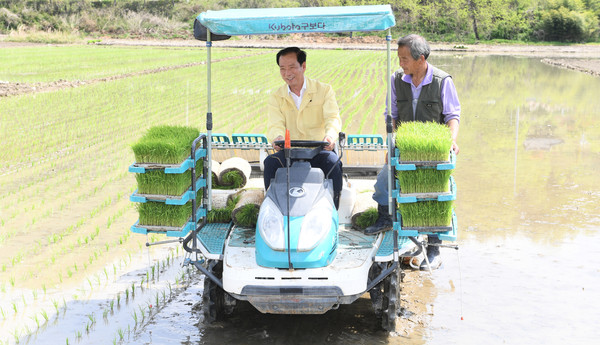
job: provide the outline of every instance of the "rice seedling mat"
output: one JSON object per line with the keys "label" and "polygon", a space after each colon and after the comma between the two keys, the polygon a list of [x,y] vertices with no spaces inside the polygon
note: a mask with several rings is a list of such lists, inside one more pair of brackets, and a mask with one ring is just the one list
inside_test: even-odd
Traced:
{"label": "rice seedling mat", "polygon": [[400,236],[407,236],[430,235],[428,234],[437,235],[441,240],[450,241],[456,241],[457,237],[457,218],[454,209],[452,211],[452,220],[450,226],[430,227],[409,227],[401,226],[402,222],[401,216],[400,212],[397,212],[397,216],[398,222],[394,222],[394,229],[398,230]]}
{"label": "rice seedling mat", "polygon": [[394,165],[397,170],[406,171],[411,170],[415,170],[419,167],[432,167],[438,170],[450,170],[455,168],[456,164],[456,156],[454,152],[450,151],[447,161],[402,161],[400,152],[396,147],[395,152],[395,157],[392,157],[392,165]]}
{"label": "rice seedling mat", "polygon": [[450,190],[447,192],[441,192],[419,193],[401,193],[397,179],[396,182],[396,188],[392,192],[398,203],[413,203],[423,201],[437,201],[439,202],[456,200],[456,185],[453,177],[451,175],[449,179],[449,184]]}
{"label": "rice seedling mat", "polygon": [[191,215],[189,219],[183,226],[179,227],[168,226],[146,225],[140,225],[139,220],[130,228],[131,232],[145,235],[151,233],[162,234],[166,234],[167,237],[183,237],[196,228],[201,219],[206,216],[206,209],[202,208],[198,208],[196,212],[196,217],[197,221],[195,225],[192,221]]}
{"label": "rice seedling mat", "polygon": [[144,173],[148,170],[163,170],[167,174],[180,174],[190,169],[195,166],[196,162],[201,158],[206,157],[206,149],[200,148],[195,151],[195,158],[196,159],[192,160],[191,155],[179,164],[172,164],[150,163],[133,163],[129,168],[129,172],[136,173]]}
{"label": "rice seedling mat", "polygon": [[[137,189],[130,197],[130,201],[133,202],[145,203],[149,201],[159,202],[163,202],[169,205],[183,205],[187,203],[190,199],[196,199],[196,196],[193,191],[191,186],[190,188],[185,192],[179,196],[164,195],[156,194],[142,194],[137,192]],[[196,180],[196,191],[197,193],[201,192],[201,188],[206,187],[206,180],[200,178]]]}

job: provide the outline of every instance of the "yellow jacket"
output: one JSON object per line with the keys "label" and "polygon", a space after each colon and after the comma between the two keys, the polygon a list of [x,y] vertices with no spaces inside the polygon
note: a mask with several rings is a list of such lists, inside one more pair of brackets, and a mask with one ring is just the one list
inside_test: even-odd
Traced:
{"label": "yellow jacket", "polygon": [[311,79],[305,77],[306,83],[306,87],[299,110],[288,92],[288,86],[285,85],[279,88],[270,98],[268,102],[268,139],[272,141],[278,136],[285,136],[285,128],[289,129],[292,140],[313,140],[320,141],[328,134],[332,139],[337,140],[341,127],[341,119],[339,113],[339,108],[335,97],[335,93],[330,85]]}

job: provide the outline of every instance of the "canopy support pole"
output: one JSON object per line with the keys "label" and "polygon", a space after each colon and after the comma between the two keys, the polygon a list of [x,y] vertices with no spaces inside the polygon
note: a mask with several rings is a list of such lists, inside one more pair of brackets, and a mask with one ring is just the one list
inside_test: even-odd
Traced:
{"label": "canopy support pole", "polygon": [[[393,197],[392,190],[393,182],[395,177],[394,174],[395,169],[392,166],[392,158],[395,147],[393,136],[392,112],[391,101],[391,42],[392,38],[391,33],[391,29],[388,28],[388,33],[386,37],[387,49],[387,106],[386,127],[388,151],[387,163],[388,175],[388,211],[391,216],[394,223],[397,221],[396,213],[395,200]],[[393,232],[394,262],[399,262],[398,241],[398,232],[395,226]]]}
{"label": "canopy support pole", "polygon": [[206,119],[207,139],[207,159],[208,167],[206,177],[207,185],[206,187],[208,192],[207,195],[206,206],[207,204],[207,212],[212,209],[212,125],[212,116],[211,93],[211,49],[212,45],[211,38],[211,32],[207,29],[207,38],[206,42],[207,52],[207,115]]}

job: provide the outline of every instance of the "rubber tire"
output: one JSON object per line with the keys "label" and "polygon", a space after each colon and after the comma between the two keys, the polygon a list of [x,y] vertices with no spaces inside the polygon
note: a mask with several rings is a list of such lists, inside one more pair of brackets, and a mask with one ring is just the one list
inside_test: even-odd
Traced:
{"label": "rubber tire", "polygon": [[381,321],[382,319],[382,328],[389,332],[394,332],[396,329],[396,320],[400,311],[401,298],[400,294],[401,290],[401,281],[399,271],[399,267],[383,280],[383,291],[382,314]]}
{"label": "rubber tire", "polygon": [[[375,286],[369,291],[370,297],[374,312],[377,318],[381,318],[382,316],[383,309],[382,305],[383,301],[383,282],[381,282]],[[380,264],[374,262],[369,271],[369,283],[377,277],[382,271]]]}
{"label": "rubber tire", "polygon": [[[232,314],[235,308],[236,300],[223,290],[208,277],[204,277],[204,290],[202,296],[202,308],[204,316],[204,322],[207,324],[217,321],[222,321],[228,316]],[[216,261],[210,260],[208,263],[208,269],[218,278],[222,278],[222,261]]]}

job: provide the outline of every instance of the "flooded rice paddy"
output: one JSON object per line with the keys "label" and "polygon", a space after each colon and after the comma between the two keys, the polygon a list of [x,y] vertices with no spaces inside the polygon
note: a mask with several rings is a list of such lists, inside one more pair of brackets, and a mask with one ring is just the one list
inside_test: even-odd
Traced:
{"label": "flooded rice paddy", "polygon": [[[396,334],[381,331],[367,298],[318,316],[262,315],[247,304],[242,304],[230,319],[207,326],[202,323],[201,306],[202,278],[197,272],[181,267],[183,252],[177,243],[145,249],[143,235],[129,242],[128,251],[103,258],[95,274],[58,289],[34,284],[30,287],[13,287],[10,281],[3,281],[3,291],[0,344],[289,344],[321,343],[342,344],[527,344],[537,342],[547,344],[590,344],[598,338],[597,322],[600,318],[600,173],[600,78],[543,64],[537,58],[500,56],[439,55],[430,57],[430,62],[452,74],[461,100],[463,113],[458,143],[461,149],[454,174],[458,191],[456,206],[459,228],[459,250],[443,249],[444,266],[432,275],[425,272],[406,272],[405,309]],[[128,227],[133,221],[128,212],[112,226]]]}

